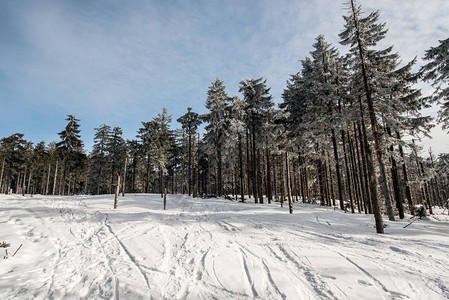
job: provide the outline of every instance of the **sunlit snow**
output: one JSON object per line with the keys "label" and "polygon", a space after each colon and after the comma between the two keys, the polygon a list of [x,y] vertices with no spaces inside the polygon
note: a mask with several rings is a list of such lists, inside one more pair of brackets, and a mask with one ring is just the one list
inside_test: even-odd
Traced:
{"label": "sunlit snow", "polygon": [[[168,195],[168,210],[164,211],[161,195],[136,194],[120,197],[118,210],[113,209],[113,196],[37,196],[0,195],[0,240],[10,244],[8,258],[4,259],[5,249],[0,247],[0,299],[255,299],[449,299],[449,219],[446,211],[436,209],[437,215],[416,221],[404,229],[410,218],[394,222],[386,221],[385,235],[375,234],[373,215],[353,214],[309,204],[294,204],[294,215],[288,214],[288,208],[273,204],[238,203],[222,199],[193,199],[187,196]],[[14,257],[11,255],[23,244]]]}

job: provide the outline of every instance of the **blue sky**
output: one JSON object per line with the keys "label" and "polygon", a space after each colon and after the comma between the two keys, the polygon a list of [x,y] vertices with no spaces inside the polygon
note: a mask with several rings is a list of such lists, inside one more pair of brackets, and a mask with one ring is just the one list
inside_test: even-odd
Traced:
{"label": "blue sky", "polygon": [[[230,95],[238,94],[238,83],[245,78],[265,77],[276,102],[280,101],[288,76],[301,70],[299,60],[307,56],[317,35],[322,34],[343,53],[347,50],[338,44],[338,34],[343,28],[342,16],[346,11],[341,1],[264,0],[146,1],[86,1],[29,1],[0,1],[0,138],[18,132],[25,133],[25,138],[34,142],[58,140],[57,133],[66,126],[65,114],[72,114],[81,120],[82,138],[88,151],[93,143],[94,128],[102,124],[122,127],[125,138],[134,138],[142,121],[149,121],[166,107],[174,120],[186,112],[188,106],[203,114],[207,90],[213,80],[219,76],[224,82]],[[361,1],[365,12],[380,9],[381,21],[386,22],[389,32],[384,46],[393,44],[405,62],[415,56],[422,57],[425,49],[437,45],[437,40],[446,39],[449,32],[449,3],[445,0],[419,1],[379,0]],[[440,130],[434,130],[434,141],[425,141],[437,152],[449,152],[449,137]]]}

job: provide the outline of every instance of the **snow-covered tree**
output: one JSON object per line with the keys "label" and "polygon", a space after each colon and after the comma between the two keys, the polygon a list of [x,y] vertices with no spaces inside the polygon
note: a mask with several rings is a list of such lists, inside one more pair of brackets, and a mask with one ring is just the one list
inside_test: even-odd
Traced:
{"label": "snow-covered tree", "polygon": [[433,94],[433,101],[440,101],[440,108],[438,116],[438,120],[442,125],[443,129],[449,130],[449,38],[438,42],[441,43],[436,47],[432,47],[428,50],[427,50],[423,59],[429,61],[426,65],[421,68],[420,73],[425,81],[431,81],[435,90]]}
{"label": "snow-covered tree", "polygon": [[0,150],[0,154],[2,159],[2,163],[1,172],[2,181],[5,181],[2,186],[2,191],[7,192],[9,188],[15,193],[17,193],[22,179],[22,173],[25,169],[26,161],[26,150],[29,144],[29,142],[24,139],[24,134],[16,133],[12,135],[1,139]]}
{"label": "snow-covered tree", "polygon": [[121,127],[114,127],[111,132],[111,136],[107,145],[108,153],[108,161],[110,172],[111,179],[110,183],[111,187],[111,193],[113,193],[115,188],[114,186],[117,178],[117,174],[121,174],[123,169],[127,152],[125,140],[121,137],[123,133]]}
{"label": "snow-covered tree", "polygon": [[[381,134],[379,126],[379,116],[374,105],[375,89],[377,80],[386,74],[380,65],[388,61],[378,59],[382,55],[388,55],[391,49],[383,50],[374,50],[374,46],[385,37],[387,31],[384,24],[378,23],[379,15],[378,11],[372,12],[367,16],[363,16],[360,5],[357,5],[354,0],[349,1],[349,15],[344,17],[345,22],[344,31],[339,34],[342,45],[350,45],[350,50],[349,61],[352,67],[354,74],[354,81],[360,80],[363,84],[359,92],[366,102],[374,143],[375,151],[380,172],[379,180],[382,186],[382,190],[390,219],[394,221],[394,215],[392,209],[386,178],[385,165],[383,159],[383,147],[381,139]],[[374,172],[371,172],[371,188],[372,204],[376,222],[376,229],[378,233],[383,233],[383,221],[380,212],[379,200],[377,196],[377,184],[378,180]],[[374,161],[370,159],[371,169],[374,170]]]}
{"label": "snow-covered tree", "polygon": [[248,138],[251,145],[246,145],[251,147],[251,173],[247,175],[252,177],[252,188],[256,203],[263,203],[262,183],[260,163],[262,149],[265,141],[264,134],[268,123],[272,122],[271,115],[274,104],[272,100],[272,96],[269,93],[271,89],[267,87],[266,82],[262,77],[257,79],[249,79],[240,82],[240,87],[239,92],[243,93],[243,99],[245,102],[246,119],[245,120]]}
{"label": "snow-covered tree", "polygon": [[[60,193],[65,194],[65,189],[67,184],[67,193],[75,192],[79,192],[81,187],[79,185],[81,180],[83,180],[87,169],[87,158],[83,149],[83,143],[81,140],[79,126],[79,119],[77,119],[72,115],[67,115],[66,121],[68,122],[64,130],[58,133],[60,137],[61,141],[56,144],[57,147],[63,161],[63,175],[60,187]],[[67,182],[67,176],[69,180]]]}
{"label": "snow-covered tree", "polygon": [[232,136],[236,137],[236,149],[238,160],[238,174],[239,180],[238,187],[239,185],[240,199],[243,203],[245,199],[244,186],[244,166],[243,159],[244,155],[243,148],[243,143],[245,128],[245,121],[246,117],[245,106],[245,102],[237,96],[234,96],[232,100],[231,113],[231,125],[230,130]]}
{"label": "snow-covered tree", "polygon": [[90,176],[89,184],[91,192],[98,194],[107,192],[106,185],[105,187],[106,181],[105,175],[108,169],[108,162],[107,158],[108,154],[108,146],[110,142],[112,133],[111,127],[102,123],[98,128],[94,128],[95,132],[94,137],[94,142],[89,162],[90,164],[89,170]]}
{"label": "snow-covered tree", "polygon": [[154,142],[153,153],[154,158],[156,167],[159,172],[160,179],[160,183],[159,187],[162,194],[164,186],[163,180],[163,176],[167,175],[167,167],[169,163],[170,153],[172,146],[175,142],[173,133],[170,129],[171,115],[168,115],[166,107],[164,107],[162,111],[154,120],[156,127],[155,139],[152,141]]}
{"label": "snow-covered tree", "polygon": [[230,126],[230,107],[229,105],[230,99],[225,91],[225,87],[222,81],[218,78],[212,83],[207,93],[208,95],[205,106],[210,111],[202,116],[202,118],[207,124],[205,128],[206,132],[204,138],[210,158],[214,158],[210,162],[215,171],[215,190],[217,195],[220,196],[223,194],[223,153],[224,145],[227,139],[229,126]]}
{"label": "snow-covered tree", "polygon": [[187,135],[188,139],[188,194],[191,195],[192,189],[192,138],[194,141],[198,128],[201,123],[198,113],[192,111],[191,107],[187,107],[187,113],[177,119],[177,122],[181,123],[182,127]]}

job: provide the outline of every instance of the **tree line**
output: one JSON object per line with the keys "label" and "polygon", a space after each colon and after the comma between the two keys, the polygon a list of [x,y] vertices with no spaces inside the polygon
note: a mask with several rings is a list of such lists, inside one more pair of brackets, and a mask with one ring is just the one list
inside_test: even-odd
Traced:
{"label": "tree line", "polygon": [[[378,234],[383,232],[383,213],[393,221],[396,215],[403,219],[405,211],[414,214],[415,204],[424,204],[432,214],[432,206],[442,205],[449,196],[449,154],[431,155],[423,159],[414,140],[429,134],[434,120],[421,114],[422,109],[436,103],[441,105],[436,121],[445,129],[449,129],[449,55],[449,38],[426,51],[424,59],[429,62],[416,72],[412,71],[416,59],[401,65],[399,55],[390,47],[381,50],[376,46],[387,34],[386,24],[379,23],[379,11],[363,15],[360,5],[350,0],[344,28],[339,35],[341,44],[347,46],[348,52],[341,54],[319,34],[309,56],[300,61],[302,68],[288,79],[280,104],[276,107],[265,78],[247,79],[239,83],[239,95],[229,96],[223,81],[217,78],[208,89],[206,103],[207,113],[200,115],[189,107],[184,115],[177,119],[180,128],[171,129],[172,119],[165,108],[150,122],[142,122],[135,139],[124,140],[121,129],[103,124],[95,129],[93,150],[87,155],[80,137],[79,120],[71,115],[67,116],[67,126],[59,133],[60,141],[46,145],[43,141],[34,146],[19,133],[3,138],[0,145],[0,192],[54,194],[63,195],[83,193],[94,194],[114,193],[119,182],[122,193],[162,193],[166,189],[171,193],[181,193],[196,196],[224,196],[257,203],[277,201],[293,210],[292,203],[299,201],[337,207],[343,210],[374,215]],[[431,82],[436,91],[426,98],[414,85],[419,81]],[[200,134],[199,127],[204,122],[205,134]]]}

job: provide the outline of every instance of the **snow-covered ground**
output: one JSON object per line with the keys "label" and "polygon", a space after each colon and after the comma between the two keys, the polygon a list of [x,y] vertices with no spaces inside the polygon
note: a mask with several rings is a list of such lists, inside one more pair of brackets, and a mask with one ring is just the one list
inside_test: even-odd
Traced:
{"label": "snow-covered ground", "polygon": [[[193,199],[187,196],[168,195],[168,210],[164,211],[160,195],[137,194],[120,197],[119,209],[113,210],[113,196],[34,196],[0,195],[0,242],[10,243],[8,259],[0,259],[0,299],[232,299],[449,299],[449,217],[441,214],[417,221],[404,229],[409,220],[386,222],[385,235],[375,234],[373,217],[359,214],[351,214],[315,205],[295,204],[293,216],[288,214],[288,207],[280,208],[278,204],[267,205],[245,204],[219,199]],[[0,255],[4,257],[5,249],[0,247]],[[21,244],[21,248],[13,258],[13,253]]]}

